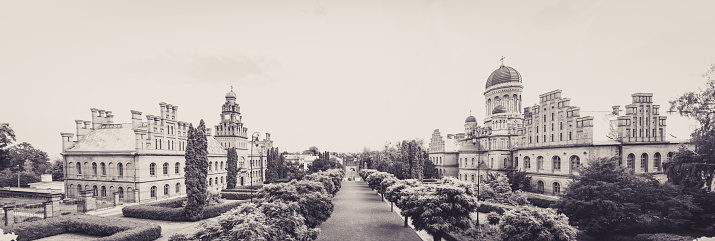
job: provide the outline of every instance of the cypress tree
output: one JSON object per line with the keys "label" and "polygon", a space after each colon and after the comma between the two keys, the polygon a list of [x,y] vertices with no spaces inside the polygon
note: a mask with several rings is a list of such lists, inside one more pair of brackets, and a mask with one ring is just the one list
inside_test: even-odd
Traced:
{"label": "cypress tree", "polygon": [[185,181],[187,196],[187,203],[185,209],[186,215],[189,219],[194,221],[200,219],[202,215],[202,209],[205,207],[207,199],[207,183],[208,167],[207,146],[206,131],[204,122],[202,119],[199,125],[195,130],[190,123],[189,131],[189,135],[187,139],[185,174]]}
{"label": "cypress tree", "polygon": [[227,188],[229,189],[233,189],[236,187],[237,181],[237,176],[238,172],[237,163],[238,160],[236,151],[235,147],[231,147],[228,151],[227,156]]}

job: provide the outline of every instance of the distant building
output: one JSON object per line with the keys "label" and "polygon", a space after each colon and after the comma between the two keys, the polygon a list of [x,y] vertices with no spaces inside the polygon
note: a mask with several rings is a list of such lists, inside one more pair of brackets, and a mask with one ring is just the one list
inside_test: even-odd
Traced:
{"label": "distant building", "polygon": [[[449,176],[446,166],[452,166],[452,160],[456,157],[458,169],[457,177],[461,180],[474,183],[488,171],[506,172],[516,170],[526,171],[532,178],[532,184],[535,192],[558,195],[569,183],[571,174],[578,174],[577,168],[591,160],[616,156],[621,157],[623,165],[637,173],[652,173],[658,178],[663,178],[662,167],[682,145],[689,146],[686,139],[676,139],[668,137],[687,137],[689,133],[668,134],[666,121],[668,117],[660,114],[660,106],[652,103],[652,93],[636,93],[632,95],[632,103],[626,105],[626,113],[621,115],[620,106],[614,106],[608,111],[584,111],[570,104],[570,99],[562,97],[560,89],[539,95],[540,103],[530,107],[522,107],[522,79],[520,73],[511,67],[502,65],[489,76],[484,94],[486,111],[483,126],[479,126],[475,117],[470,115],[465,122],[465,134],[448,135],[446,142],[439,130],[434,130],[430,143],[430,159]],[[454,141],[458,147],[455,153],[450,136],[456,137]],[[679,126],[679,130],[687,129]]]}
{"label": "distant building", "polygon": [[[114,123],[112,112],[92,108],[92,121],[76,120],[76,140],[73,133],[61,133],[62,139],[65,178],[64,185],[66,196],[72,198],[77,197],[80,190],[93,190],[98,199],[110,197],[117,191],[122,202],[136,202],[163,199],[179,195],[185,195],[184,176],[185,152],[189,123],[178,120],[178,106],[159,102],[160,116],[146,115],[146,121],[142,121],[142,112],[132,110],[132,123]],[[213,137],[211,128],[207,128],[208,160],[209,164],[207,180],[210,190],[220,190],[226,186],[227,148],[236,147],[238,156],[238,167],[248,172],[239,174],[240,185],[248,185],[248,173],[255,172],[258,178],[253,182],[262,182],[265,165],[246,163],[250,143],[247,140],[247,129],[241,121],[240,108],[235,102],[236,94],[231,91],[226,94],[226,102],[222,107],[221,122],[216,127],[216,135]],[[268,141],[263,146],[272,145],[269,134],[267,134]],[[260,155],[253,155],[260,159]]]}
{"label": "distant building", "polygon": [[309,154],[285,154],[284,156],[285,160],[291,162],[299,164],[300,168],[301,166],[303,171],[308,169],[308,165],[313,164],[311,163],[319,158],[320,157]]}

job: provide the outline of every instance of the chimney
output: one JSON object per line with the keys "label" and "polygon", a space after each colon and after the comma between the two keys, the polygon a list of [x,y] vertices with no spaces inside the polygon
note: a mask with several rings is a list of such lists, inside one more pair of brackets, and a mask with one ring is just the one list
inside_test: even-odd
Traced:
{"label": "chimney", "polygon": [[135,129],[134,132],[135,132],[135,136],[136,150],[138,151],[144,149],[145,145],[145,138],[142,138],[142,134],[146,134],[146,132],[144,130],[140,129]]}
{"label": "chimney", "polygon": [[90,130],[89,127],[90,124],[89,121],[75,120],[76,126],[77,137],[77,141],[81,140]]}
{"label": "chimney", "polygon": [[112,111],[106,111],[106,123],[109,124],[113,124],[113,120],[114,114],[113,116]]}
{"label": "chimney", "polygon": [[60,133],[62,137],[62,148],[63,152],[67,150],[72,146],[74,142],[73,140],[74,134],[72,133]]}
{"label": "chimney", "polygon": [[178,120],[178,106],[173,106],[173,112],[172,116],[173,118],[171,119],[175,120]]}
{"label": "chimney", "polygon": [[620,109],[620,106],[619,105],[616,105],[612,106],[612,113],[617,116],[619,115],[620,111],[619,107]]}
{"label": "chimney", "polygon": [[142,124],[142,112],[134,110],[131,110],[132,118],[132,128],[135,128]]}
{"label": "chimney", "polygon": [[166,109],[167,104],[165,102],[161,102],[160,104],[159,102],[160,110],[160,118],[164,119],[165,117],[166,119],[166,113],[167,115],[166,111],[167,107]]}
{"label": "chimney", "polygon": [[205,133],[207,137],[213,136],[212,135],[212,133],[211,128],[206,128],[206,133]]}

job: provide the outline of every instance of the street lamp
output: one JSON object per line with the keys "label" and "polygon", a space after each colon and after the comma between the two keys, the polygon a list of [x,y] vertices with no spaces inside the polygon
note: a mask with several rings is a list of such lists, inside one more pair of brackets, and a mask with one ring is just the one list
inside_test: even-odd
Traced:
{"label": "street lamp", "polygon": [[20,187],[20,167],[21,166],[17,165],[17,183],[19,189]]}
{"label": "street lamp", "polygon": [[251,203],[253,200],[253,190],[252,186],[253,180],[252,181],[253,165],[253,148],[254,144],[257,148],[258,144],[257,142],[260,136],[260,133],[256,131],[252,134],[251,149],[250,166],[249,170],[250,182],[250,187]]}

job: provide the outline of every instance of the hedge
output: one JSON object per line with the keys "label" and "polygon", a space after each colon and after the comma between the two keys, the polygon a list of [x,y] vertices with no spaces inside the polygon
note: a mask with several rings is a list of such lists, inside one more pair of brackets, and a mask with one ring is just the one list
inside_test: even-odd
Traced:
{"label": "hedge", "polygon": [[[188,216],[187,218],[183,207],[171,207],[172,205],[181,202],[182,204],[184,199],[177,199],[179,200],[174,200],[144,205],[127,206],[122,209],[123,215],[127,217],[133,217],[137,218],[158,220],[175,221],[189,221]],[[231,202],[219,204],[203,208],[203,213],[200,219],[205,219],[215,217],[236,207],[246,201],[240,201],[236,202]]]}
{"label": "hedge", "polygon": [[506,208],[489,203],[485,202],[479,202],[479,205],[477,209],[478,212],[485,213],[495,212],[501,215],[502,214],[508,209]]}
{"label": "hedge", "polygon": [[76,233],[83,233],[98,236],[106,236],[96,239],[102,241],[144,241],[155,240],[161,236],[161,225],[125,220],[111,217],[102,217],[79,214],[73,214],[25,223],[21,223],[10,227],[5,227],[5,232],[18,234],[17,241],[33,240],[69,232]]}
{"label": "hedge", "polygon": [[543,208],[549,208],[558,201],[554,200],[547,199],[531,196],[530,196],[526,199],[534,206],[535,206]]}
{"label": "hedge", "polygon": [[252,198],[250,193],[236,192],[225,192],[221,194],[223,199],[232,200],[244,200]]}

